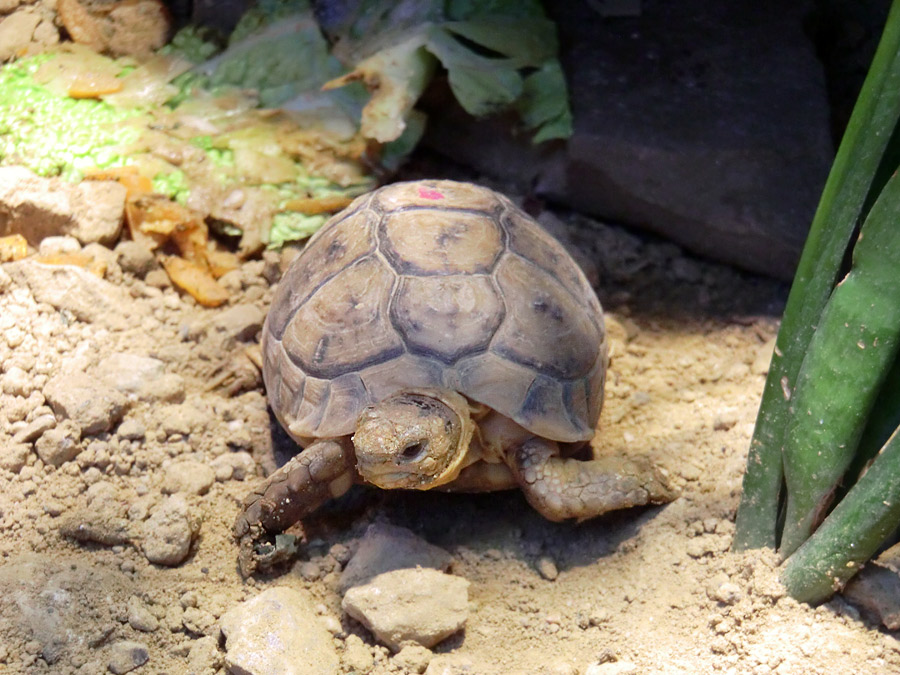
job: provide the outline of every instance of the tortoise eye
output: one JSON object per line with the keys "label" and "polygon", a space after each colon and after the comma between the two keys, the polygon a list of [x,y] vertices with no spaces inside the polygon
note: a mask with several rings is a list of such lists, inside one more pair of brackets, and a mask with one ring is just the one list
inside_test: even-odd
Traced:
{"label": "tortoise eye", "polygon": [[400,453],[401,458],[406,461],[411,461],[420,458],[424,453],[427,447],[427,443],[425,442],[419,441],[406,446]]}

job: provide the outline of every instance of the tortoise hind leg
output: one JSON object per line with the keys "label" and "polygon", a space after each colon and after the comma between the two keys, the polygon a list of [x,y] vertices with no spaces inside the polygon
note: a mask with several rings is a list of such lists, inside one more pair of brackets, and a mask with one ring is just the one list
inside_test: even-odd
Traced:
{"label": "tortoise hind leg", "polygon": [[267,534],[280,532],[312,513],[330,499],[341,496],[350,488],[355,479],[354,454],[348,440],[322,440],[309,446],[272,474],[247,496],[233,526],[233,534],[240,544],[239,563],[243,576],[251,574],[259,567],[270,567],[284,555],[273,549],[268,553],[260,553],[260,544]]}
{"label": "tortoise hind leg", "polygon": [[573,518],[583,520],[597,516],[608,511],[640,505],[666,503],[678,497],[665,478],[652,464],[641,458],[603,457],[587,461],[560,457],[556,443],[532,436],[511,453],[510,467],[529,503],[547,519],[557,521]]}

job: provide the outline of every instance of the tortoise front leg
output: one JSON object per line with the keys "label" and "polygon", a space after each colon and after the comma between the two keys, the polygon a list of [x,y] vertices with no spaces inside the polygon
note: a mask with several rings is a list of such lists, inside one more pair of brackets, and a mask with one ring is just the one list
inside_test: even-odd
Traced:
{"label": "tortoise front leg", "polygon": [[557,444],[544,438],[531,437],[510,454],[510,467],[529,503],[546,518],[553,521],[575,518],[582,520],[597,516],[608,511],[640,505],[666,503],[678,496],[661,472],[646,460],[640,458],[604,457],[588,460],[560,457]]}
{"label": "tortoise front leg", "polygon": [[233,527],[233,534],[240,544],[239,562],[242,574],[246,577],[260,567],[270,567],[280,557],[276,548],[262,554],[257,546],[267,534],[279,533],[315,511],[330,499],[341,496],[351,487],[356,476],[354,454],[349,440],[319,440],[305,449],[272,474],[245,498],[242,510],[238,515]]}

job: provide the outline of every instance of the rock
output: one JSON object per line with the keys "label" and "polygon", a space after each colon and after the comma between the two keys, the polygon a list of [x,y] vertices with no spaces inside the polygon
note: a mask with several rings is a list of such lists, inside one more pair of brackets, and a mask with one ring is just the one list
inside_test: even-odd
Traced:
{"label": "rock", "polygon": [[140,597],[134,595],[128,598],[127,609],[127,619],[130,626],[136,630],[143,632],[152,632],[158,629],[159,625],[159,621],[155,615],[149,610]]}
{"label": "rock", "polygon": [[192,675],[203,675],[214,672],[222,666],[222,656],[218,648],[216,638],[209,636],[203,636],[192,642],[188,656],[188,672]]}
{"label": "rock", "polygon": [[241,481],[247,477],[255,475],[256,469],[256,463],[248,452],[242,451],[228,452],[217,457],[210,463],[211,467],[215,473],[216,480],[223,481],[232,479]]}
{"label": "rock", "polygon": [[215,314],[210,324],[210,328],[227,343],[237,341],[245,342],[253,340],[261,329],[266,315],[256,304],[238,304],[222,312]]}
{"label": "rock", "polygon": [[333,645],[333,638],[321,624],[312,604],[303,593],[288,587],[275,587],[267,590],[227,611],[220,619],[221,628],[226,640],[225,662],[229,672],[244,675],[261,675],[277,673],[281,675],[316,675],[339,672],[339,657]]}
{"label": "rock", "polygon": [[39,254],[43,256],[48,256],[76,252],[81,250],[81,245],[79,241],[73,237],[65,235],[63,236],[50,236],[43,239],[40,243],[38,249]]}
{"label": "rock", "polygon": [[434,655],[431,651],[420,645],[406,645],[393,657],[392,661],[401,668],[408,672],[415,673],[424,673]]}
{"label": "rock", "polygon": [[[24,9],[15,12],[0,21],[0,61],[8,61],[25,51],[31,41],[34,32],[40,22],[40,16],[36,13]],[[2,216],[0,216],[0,228],[2,228]],[[2,178],[0,178],[0,184],[2,184]]]}
{"label": "rock", "polygon": [[490,176],[513,182],[575,210],[649,229],[705,256],[784,279],[791,278],[833,156],[827,95],[822,67],[806,28],[809,3],[763,7],[751,0],[712,7],[701,0],[675,3],[642,3],[639,16],[621,21],[603,19],[597,2],[547,3],[548,14],[556,21],[574,120],[574,134],[568,141],[531,147],[526,134],[513,135],[500,117],[474,120],[448,99],[436,95],[428,109],[429,119],[424,144]]}
{"label": "rock", "polygon": [[37,417],[25,427],[14,435],[13,441],[17,443],[31,443],[43,434],[56,426],[57,422],[55,416],[51,414],[44,414]]}
{"label": "rock", "polygon": [[193,538],[199,530],[199,523],[193,516],[183,496],[177,494],[171,496],[152,512],[149,519],[144,523],[143,553],[150,562],[161,565],[174,566],[183,562],[189,554]]}
{"label": "rock", "polygon": [[37,302],[47,303],[57,309],[68,311],[78,320],[121,330],[129,327],[128,313],[122,310],[130,305],[121,289],[81,268],[70,265],[56,265],[42,264],[30,258],[4,265],[7,272],[18,285],[28,287]]}
{"label": "rock", "polygon": [[401,569],[380,574],[365,585],[353,587],[345,595],[341,604],[347,614],[364,624],[379,640],[396,652],[410,642],[430,648],[464,627],[468,614],[468,580],[435,570],[419,568],[415,569]]}
{"label": "rock", "polygon": [[146,435],[146,431],[143,425],[135,419],[125,419],[117,428],[116,432],[119,437],[128,440],[140,440],[144,439]]}
{"label": "rock", "polygon": [[0,236],[16,233],[22,234],[36,249],[44,238],[56,235],[71,235],[84,244],[93,243],[112,244],[117,238],[122,227],[126,189],[116,181],[83,181],[75,185],[61,179],[40,177],[23,167],[0,167]]}
{"label": "rock", "polygon": [[180,434],[185,436],[204,427],[207,421],[206,415],[196,407],[188,403],[167,406],[161,411],[160,420],[163,429],[167,435]]}
{"label": "rock", "polygon": [[157,380],[165,374],[165,365],[160,359],[133,354],[115,353],[103,359],[98,365],[96,371],[104,383],[126,395],[140,396],[147,399],[146,392],[151,390],[153,381]]}
{"label": "rock", "polygon": [[82,449],[79,443],[82,430],[79,424],[73,420],[64,420],[61,424],[45,432],[35,443],[35,449],[38,455],[45,464],[57,467],[68,461],[75,459]]}
{"label": "rock", "polygon": [[544,579],[552,581],[558,577],[558,569],[553,559],[547,556],[542,556],[537,563],[537,569],[539,573]]}
{"label": "rock", "polygon": [[190,459],[186,459],[169,464],[163,476],[162,491],[166,494],[173,494],[177,492],[183,492],[190,495],[205,495],[216,481],[216,474],[212,467],[207,464]]}
{"label": "rock", "polygon": [[419,567],[445,571],[449,568],[451,557],[447,551],[431,544],[405,528],[383,523],[374,523],[368,527],[360,542],[356,552],[344,568],[340,580],[339,588],[342,593],[350,588],[364,584],[380,574],[394,570]]}
{"label": "rock", "polygon": [[120,641],[113,644],[110,649],[110,653],[108,663],[108,670],[116,675],[121,675],[132,671],[146,663],[149,659],[149,654],[147,646],[141,643],[130,641]]}
{"label": "rock", "polygon": [[726,605],[732,605],[739,601],[742,595],[740,587],[736,584],[730,581],[717,585],[710,594],[713,599]]}
{"label": "rock", "polygon": [[369,647],[364,643],[360,637],[354,634],[349,634],[344,641],[344,650],[341,656],[342,663],[346,669],[352,672],[366,673],[370,671],[374,665],[374,658]]}
{"label": "rock", "polygon": [[95,543],[109,547],[131,544],[133,540],[133,532],[131,524],[127,519],[122,517],[116,505],[114,490],[112,495],[93,504],[86,508],[82,507],[74,511],[60,526],[60,532],[63,536],[82,543]]}
{"label": "rock", "polygon": [[12,472],[17,475],[26,464],[31,450],[29,446],[23,443],[14,443],[12,444],[0,444],[0,469]]}
{"label": "rock", "polygon": [[14,396],[18,396],[27,397],[31,389],[31,377],[21,368],[17,366],[11,366],[0,378],[0,389],[4,393]]}
{"label": "rock", "polygon": [[82,435],[94,435],[111,429],[123,416],[127,400],[121,393],[87,375],[79,373],[63,373],[52,378],[43,389],[44,396],[56,414],[64,419],[69,419],[79,425]]}
{"label": "rock", "polygon": [[152,252],[140,243],[130,240],[123,240],[118,243],[114,249],[119,265],[124,272],[132,274],[142,279],[151,271],[158,268],[159,266]]}

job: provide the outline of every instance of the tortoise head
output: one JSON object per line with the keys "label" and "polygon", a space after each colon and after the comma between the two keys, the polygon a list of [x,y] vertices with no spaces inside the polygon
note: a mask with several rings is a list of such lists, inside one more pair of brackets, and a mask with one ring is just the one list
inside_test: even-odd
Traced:
{"label": "tortoise head", "polygon": [[428,489],[454,480],[463,466],[474,428],[469,413],[468,401],[460,395],[449,391],[423,389],[419,390],[403,390],[364,410],[358,419],[356,431],[352,439],[356,453],[358,471],[364,480],[385,489]]}

